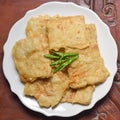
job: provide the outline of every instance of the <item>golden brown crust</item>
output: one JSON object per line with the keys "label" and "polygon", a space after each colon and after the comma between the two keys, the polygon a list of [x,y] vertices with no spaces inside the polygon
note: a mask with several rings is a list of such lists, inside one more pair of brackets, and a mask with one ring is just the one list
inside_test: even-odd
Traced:
{"label": "golden brown crust", "polygon": [[61,72],[57,72],[57,73],[53,75],[54,76],[50,78],[45,80],[45,79],[38,80],[33,83],[27,83],[25,86],[25,87],[24,91],[25,95],[32,96],[36,98],[40,106],[45,107],[54,107],[59,103],[62,98],[62,97],[65,93],[65,92],[68,87],[69,82],[67,76]]}
{"label": "golden brown crust", "polygon": [[66,47],[82,49],[88,47],[89,45],[88,41],[86,40],[85,29],[85,24],[84,17],[82,16],[76,16],[72,17],[62,17],[58,19],[53,19],[48,22],[47,26],[48,30],[48,34],[50,49],[59,50],[61,48],[66,48]]}
{"label": "golden brown crust", "polygon": [[104,65],[104,62],[100,54],[97,42],[96,33],[96,29],[94,24],[89,24],[91,25],[86,25],[86,35],[87,35],[90,46],[84,49],[80,50],[73,49],[67,48],[66,51],[69,52],[75,52],[75,51],[79,53],[79,58],[73,63],[72,63],[68,69],[68,73],[70,78],[70,87],[76,89],[76,88],[80,88],[84,87],[88,85],[95,85],[101,83],[105,81],[109,75],[109,73],[107,69]]}
{"label": "golden brown crust", "polygon": [[38,38],[25,38],[27,39],[20,40],[17,42],[16,43],[13,48],[12,52],[13,54],[13,58],[17,69],[20,75],[22,81],[25,82],[29,81],[32,82],[38,78],[40,77],[43,78],[47,78],[51,76],[52,76],[52,70],[50,66],[49,67],[50,61],[50,60],[45,58],[44,55],[44,54],[48,54],[50,52],[46,49],[47,43],[47,41],[45,44],[45,40],[43,44],[42,43],[40,39]]}
{"label": "golden brown crust", "polygon": [[[24,94],[27,96],[31,96],[35,98],[38,102],[41,107],[54,107],[58,104],[62,102],[68,102],[74,104],[79,104],[86,105],[90,104],[94,90],[96,85],[101,83],[105,81],[109,75],[108,71],[104,64],[103,58],[100,55],[99,49],[97,41],[97,37],[96,28],[94,24],[85,24],[84,16],[67,16],[69,17],[56,16],[50,17],[52,16],[40,16],[33,18],[29,19],[26,29],[26,38],[21,40],[17,41],[12,50],[14,62],[19,74],[21,81],[25,82]],[[52,69],[50,66],[51,60],[44,57],[45,54],[49,54],[49,50],[53,49],[54,50],[62,50],[64,47],[64,52],[77,53],[79,54],[79,58],[70,65],[65,69],[54,74],[52,73]]]}
{"label": "golden brown crust", "polygon": [[65,102],[74,103],[75,105],[75,103],[79,104],[86,105],[90,104],[92,97],[93,92],[95,88],[94,84],[93,86],[87,86],[84,88],[74,90],[76,89],[73,89],[69,88],[66,92],[66,93],[63,97],[61,101],[61,102]]}

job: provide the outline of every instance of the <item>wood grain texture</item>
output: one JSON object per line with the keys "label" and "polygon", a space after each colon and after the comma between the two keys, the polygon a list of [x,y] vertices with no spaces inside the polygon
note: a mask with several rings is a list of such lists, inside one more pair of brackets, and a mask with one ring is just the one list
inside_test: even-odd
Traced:
{"label": "wood grain texture", "polygon": [[27,1],[23,0],[0,0],[0,52],[0,102],[0,120],[56,120],[54,119],[61,120],[112,120],[120,120],[120,0],[60,0],[58,1],[69,2],[73,2],[79,5],[81,5],[89,8],[96,12],[104,22],[108,25],[115,40],[117,44],[119,53],[118,62],[118,70],[116,76],[115,76],[113,85],[109,93],[101,100],[90,110],[85,111],[75,116],[69,118],[51,117],[48,118],[41,114],[30,110],[23,105],[17,97],[17,96],[10,91],[10,87],[6,79],[3,74],[2,68],[3,52],[3,46],[7,39],[9,32],[9,31],[14,23],[22,17],[23,17],[26,11],[34,8],[46,2],[53,1],[51,0],[31,0]]}

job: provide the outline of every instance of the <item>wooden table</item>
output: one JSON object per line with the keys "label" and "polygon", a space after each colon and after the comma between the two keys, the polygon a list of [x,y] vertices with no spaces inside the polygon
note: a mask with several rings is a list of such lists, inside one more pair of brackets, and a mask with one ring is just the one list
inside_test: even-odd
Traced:
{"label": "wooden table", "polygon": [[[65,120],[69,119],[70,120],[120,120],[120,56],[118,56],[118,71],[114,79],[114,82],[110,91],[105,97],[101,100],[90,110],[85,111],[75,116],[69,118],[49,117],[49,118],[39,113],[30,110],[23,105],[20,101],[16,95],[11,92],[9,85],[5,77],[4,76],[2,68],[3,54],[4,56],[3,50],[3,46],[7,39],[9,31],[14,23],[22,17],[23,17],[26,12],[27,11],[31,9],[35,8],[42,4],[46,2],[53,1],[51,0],[22,0],[0,0],[0,62],[0,113],[0,120],[50,120],[54,119],[61,120],[65,119]],[[59,1],[67,2],[71,1],[79,5],[83,5],[84,4],[91,9],[97,13],[102,19],[110,28],[112,34],[117,44],[119,53],[120,53],[120,0],[61,0]]]}

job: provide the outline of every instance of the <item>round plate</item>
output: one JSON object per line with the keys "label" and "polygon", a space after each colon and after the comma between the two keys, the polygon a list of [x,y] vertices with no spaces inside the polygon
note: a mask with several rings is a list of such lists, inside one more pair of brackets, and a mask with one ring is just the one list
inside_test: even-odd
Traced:
{"label": "round plate", "polygon": [[[10,85],[11,89],[11,91],[15,93],[19,98],[22,103],[27,107],[32,110],[42,113],[47,116],[56,116],[69,117],[77,114],[85,110],[92,108],[95,104],[98,101],[106,95],[109,91],[112,85],[114,76],[117,70],[116,62],[117,60],[117,54],[118,54],[116,45],[115,41],[111,35],[108,26],[102,22],[102,20],[98,17],[96,13],[95,13],[91,10],[87,8],[81,7],[73,3],[69,2],[50,2],[42,5],[35,9],[31,10],[26,13],[24,17],[14,24],[10,31],[7,41],[4,46],[4,50],[3,69],[4,73]],[[103,57],[105,65],[108,69],[110,73],[110,75],[106,81],[102,84],[96,87],[96,88],[93,94],[91,103],[87,106],[80,105],[76,104],[62,103],[53,109],[51,108],[43,108],[39,107],[39,106],[35,99],[29,98],[24,96],[23,92],[24,88],[24,84],[20,82],[19,76],[15,68],[14,62],[12,58],[12,48],[16,41],[27,36],[25,34],[25,30],[27,23],[27,22],[32,16],[45,15],[47,14],[51,16],[58,15],[58,14],[62,16],[68,16],[83,15],[85,18],[85,22],[88,23],[93,23],[96,25],[97,31],[97,36],[98,44],[100,51],[102,57]]]}

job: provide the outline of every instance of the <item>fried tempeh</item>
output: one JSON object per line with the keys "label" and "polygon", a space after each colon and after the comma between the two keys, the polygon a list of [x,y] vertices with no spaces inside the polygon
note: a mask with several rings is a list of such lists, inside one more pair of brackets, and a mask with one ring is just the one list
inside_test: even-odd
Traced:
{"label": "fried tempeh", "polygon": [[59,19],[55,19],[49,20],[48,24],[47,25],[48,32],[49,44],[50,48],[48,49],[52,49],[57,51],[61,48],[66,48],[66,47],[82,49],[88,47],[89,45],[89,44],[86,38],[85,31],[85,21],[83,16],[70,16],[66,17],[60,17]]}
{"label": "fried tempeh", "polygon": [[84,88],[78,89],[74,90],[76,89],[73,89],[69,88],[66,92],[66,93],[63,97],[61,101],[62,102],[74,103],[75,105],[75,103],[79,104],[86,105],[90,104],[92,97],[93,92],[95,88],[94,84],[93,86],[88,86]]}
{"label": "fried tempeh", "polygon": [[[44,16],[32,17],[28,22],[26,28],[26,38],[21,40],[17,41],[12,50],[13,58],[20,77],[21,81],[25,82],[24,95],[34,97],[38,102],[41,107],[54,107],[58,104],[62,102],[76,103],[84,105],[90,104],[92,97],[93,92],[95,88],[95,85],[101,83],[105,81],[109,75],[107,68],[105,67],[103,58],[101,57],[97,41],[96,28],[94,24],[85,24],[84,16],[69,16],[65,17],[61,16],[55,16],[51,17],[51,16],[46,15]],[[61,51],[68,53],[79,53],[79,58],[69,65],[63,71],[59,71],[53,75],[51,65],[51,60],[44,57],[45,54],[49,54],[49,50]]]}
{"label": "fried tempeh", "polygon": [[25,82],[29,81],[32,82],[38,78],[40,77],[43,78],[47,78],[51,76],[52,76],[52,70],[49,64],[50,64],[50,60],[45,58],[44,55],[44,54],[48,54],[50,52],[46,49],[47,47],[47,43],[45,40],[43,44],[41,41],[43,41],[38,38],[27,38],[25,39],[24,39],[17,41],[12,50],[13,56],[14,61],[17,69],[22,81]]}
{"label": "fried tempeh", "polygon": [[76,88],[80,88],[84,87],[88,85],[92,85],[101,83],[105,81],[109,75],[109,73],[107,69],[104,65],[104,62],[100,54],[96,38],[96,32],[95,25],[91,24],[90,25],[86,25],[86,32],[89,42],[90,46],[87,48],[81,50],[75,49],[66,49],[67,53],[69,51],[74,52],[72,51],[76,52],[75,51],[79,53],[79,59],[72,63],[68,69],[68,73],[70,78],[70,87],[76,89]]}
{"label": "fried tempeh", "polygon": [[25,95],[30,96],[32,96],[36,98],[38,102],[41,107],[54,107],[59,103],[62,98],[62,97],[65,93],[66,89],[68,89],[68,83],[69,85],[68,79],[65,74],[64,74],[61,72],[57,72],[57,73],[52,76],[54,77],[44,80],[38,80],[32,83],[26,83],[24,90]]}
{"label": "fried tempeh", "polygon": [[45,15],[47,16],[42,16],[34,17],[30,18],[27,23],[26,29],[25,32],[26,30],[26,35],[29,37],[38,37],[38,36],[43,38],[44,39],[46,37],[47,33],[46,27],[48,20],[52,17]]}

